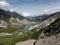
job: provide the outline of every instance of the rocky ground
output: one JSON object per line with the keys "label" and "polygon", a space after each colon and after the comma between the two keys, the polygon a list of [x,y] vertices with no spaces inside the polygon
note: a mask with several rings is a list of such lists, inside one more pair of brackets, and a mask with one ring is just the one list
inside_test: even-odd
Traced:
{"label": "rocky ground", "polygon": [[33,45],[36,40],[27,40],[22,42],[18,42],[14,45]]}
{"label": "rocky ground", "polygon": [[37,41],[35,45],[60,45],[60,33],[58,34],[57,34],[53,36],[53,35],[49,37],[45,37],[38,40]]}

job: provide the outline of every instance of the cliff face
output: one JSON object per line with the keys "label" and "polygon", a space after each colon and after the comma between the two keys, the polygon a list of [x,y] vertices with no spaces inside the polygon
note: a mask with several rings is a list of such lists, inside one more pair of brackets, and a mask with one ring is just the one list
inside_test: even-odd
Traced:
{"label": "cliff face", "polygon": [[[45,30],[43,31],[44,36],[41,38],[41,35],[39,37],[36,43],[35,43],[35,45],[60,45],[60,13],[56,13],[53,16],[46,20],[47,22],[46,22],[47,25],[49,25],[41,30]],[[52,20],[52,21],[51,20]],[[50,21],[51,21],[51,22]],[[43,22],[44,23],[44,22]]]}

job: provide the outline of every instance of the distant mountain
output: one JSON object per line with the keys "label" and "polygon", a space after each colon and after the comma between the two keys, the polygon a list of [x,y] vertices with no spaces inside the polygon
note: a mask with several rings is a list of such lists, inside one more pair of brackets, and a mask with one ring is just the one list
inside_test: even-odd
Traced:
{"label": "distant mountain", "polygon": [[45,14],[43,15],[32,17],[28,17],[28,18],[30,21],[39,22],[43,21],[50,17],[50,15]]}
{"label": "distant mountain", "polygon": [[12,13],[11,16],[15,18],[24,19],[25,17],[21,15],[16,12],[10,12]]}
{"label": "distant mountain", "polygon": [[9,19],[11,17],[22,19],[24,18],[24,17],[16,12],[10,12],[9,10],[7,11],[0,9],[0,19]]}
{"label": "distant mountain", "polygon": [[31,17],[32,16],[26,18],[30,20],[30,21],[39,22],[43,21],[49,18],[50,17],[54,16],[55,15],[60,15],[60,12],[54,12],[56,13],[49,14],[45,14],[37,16]]}

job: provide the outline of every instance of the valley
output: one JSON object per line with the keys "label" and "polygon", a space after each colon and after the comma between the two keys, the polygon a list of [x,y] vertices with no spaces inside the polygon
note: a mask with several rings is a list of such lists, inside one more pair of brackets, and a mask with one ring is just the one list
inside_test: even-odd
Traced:
{"label": "valley", "polygon": [[60,0],[0,0],[0,45],[60,45]]}
{"label": "valley", "polygon": [[[28,17],[28,18],[20,15],[21,15],[15,12],[5,11],[4,10],[0,10],[0,45],[26,45],[29,44],[29,45],[39,45],[40,40],[39,39],[44,38],[44,36],[49,36],[50,35],[50,32],[48,33],[48,31],[45,31],[51,28],[49,27],[52,23],[54,23],[56,20],[58,20],[57,24],[59,24],[58,22],[60,22],[60,12],[53,13],[53,14],[47,15],[44,17],[44,15],[38,16],[33,18],[32,17]],[[59,31],[56,31],[58,33]],[[37,17],[39,18],[37,19]],[[51,33],[51,34],[53,34]],[[31,18],[32,18],[32,19]],[[38,20],[38,21],[37,20]],[[59,26],[58,27],[59,27]],[[60,29],[60,28],[59,28]],[[55,32],[54,33],[55,33]],[[37,44],[38,43],[38,44]]]}

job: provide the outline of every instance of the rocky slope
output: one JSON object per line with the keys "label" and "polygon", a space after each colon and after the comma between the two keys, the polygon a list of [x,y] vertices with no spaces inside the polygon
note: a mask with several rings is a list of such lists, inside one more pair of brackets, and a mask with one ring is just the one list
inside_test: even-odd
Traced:
{"label": "rocky slope", "polygon": [[49,37],[45,37],[40,39],[38,39],[37,43],[34,45],[60,45],[60,33],[58,34],[56,34]]}
{"label": "rocky slope", "polygon": [[51,13],[50,17],[45,20],[39,24],[38,24],[31,26],[30,26],[29,30],[38,29],[44,28],[45,27],[49,25],[53,22],[58,18],[60,17],[60,12],[57,12],[52,14]]}
{"label": "rocky slope", "polygon": [[[38,39],[35,44],[36,45],[60,45],[60,18],[58,16],[58,19],[57,19],[52,23],[48,26],[40,30],[43,30],[42,33],[43,31],[42,35],[41,33]],[[56,14],[56,16],[57,16],[57,15]]]}
{"label": "rocky slope", "polygon": [[[13,26],[14,25],[18,26],[16,25],[26,24],[30,24],[31,22],[23,16],[19,14],[16,12],[12,12],[8,10],[6,11],[2,9],[0,9],[0,27],[5,27],[3,28],[7,27],[7,26],[12,24],[13,22]],[[1,21],[3,21],[3,25],[2,25]],[[5,22],[6,22],[6,23],[5,24]],[[6,24],[7,24],[7,25],[6,26]]]}

